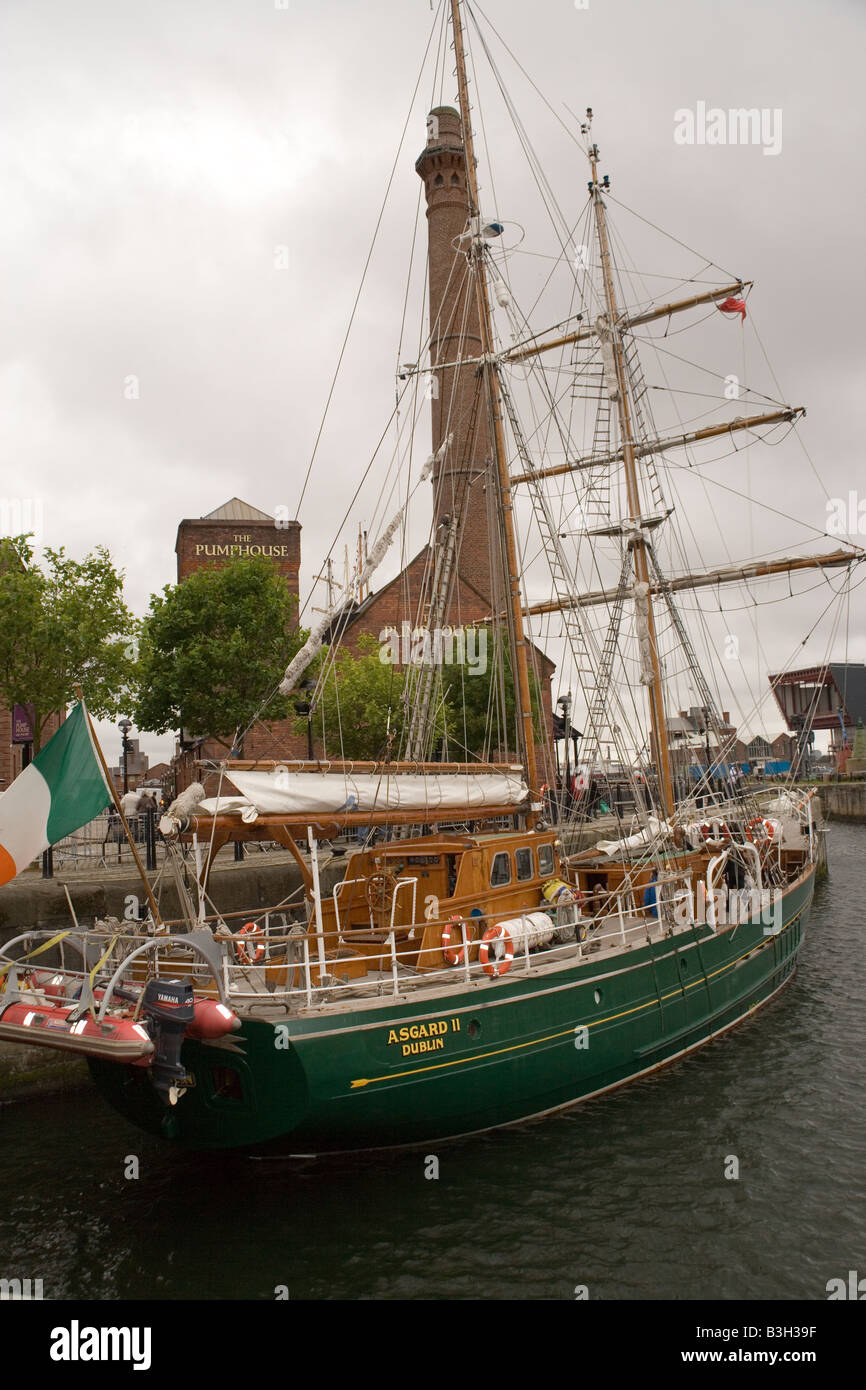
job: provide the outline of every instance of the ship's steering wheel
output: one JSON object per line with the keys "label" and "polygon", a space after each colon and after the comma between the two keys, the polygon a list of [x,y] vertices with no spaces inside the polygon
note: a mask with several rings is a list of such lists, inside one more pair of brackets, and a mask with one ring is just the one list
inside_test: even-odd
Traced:
{"label": "ship's steering wheel", "polygon": [[397,885],[397,879],[393,872],[386,871],[370,875],[366,882],[365,894],[368,907],[373,915],[384,915],[390,913]]}

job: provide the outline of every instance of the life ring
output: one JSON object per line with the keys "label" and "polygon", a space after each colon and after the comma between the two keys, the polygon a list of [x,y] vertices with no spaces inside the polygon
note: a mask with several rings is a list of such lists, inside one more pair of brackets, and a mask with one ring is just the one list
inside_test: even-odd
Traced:
{"label": "life ring", "polygon": [[[512,939],[504,926],[500,924],[489,928],[483,935],[479,951],[479,959],[485,972],[493,978],[503,975],[510,969],[514,954]],[[489,958],[491,942],[500,939],[504,940],[505,946],[505,955],[500,959],[491,961]]]}
{"label": "life ring", "polygon": [[458,949],[450,947],[452,936],[452,927],[462,942],[462,934],[460,930],[465,924],[460,917],[455,916],[445,923],[442,933],[441,940],[442,953],[447,963],[452,966],[457,966],[462,964],[465,958],[465,948],[462,944]]}
{"label": "life ring", "polygon": [[775,826],[770,822],[759,816],[755,816],[748,824],[745,831],[746,837],[752,844],[761,845],[772,843],[775,833]]}
{"label": "life ring", "polygon": [[[238,962],[244,965],[252,965],[257,964],[264,958],[265,948],[261,941],[263,934],[262,928],[254,922],[247,922],[235,936],[235,951]],[[257,938],[255,946],[253,942],[253,938]],[[247,941],[242,940],[247,937]]]}
{"label": "life ring", "polygon": [[714,835],[713,824],[710,822],[701,823],[700,830],[704,840],[708,842],[711,838],[723,840],[730,838],[730,830],[725,822],[718,821],[718,830]]}

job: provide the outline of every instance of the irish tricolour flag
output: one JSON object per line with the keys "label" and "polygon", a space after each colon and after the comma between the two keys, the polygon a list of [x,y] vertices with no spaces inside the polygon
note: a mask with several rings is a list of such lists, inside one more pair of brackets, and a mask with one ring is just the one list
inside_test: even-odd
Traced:
{"label": "irish tricolour flag", "polygon": [[83,704],[79,704],[33,761],[0,797],[0,885],[12,879],[47,848],[84,825],[100,813],[112,799],[94,744]]}

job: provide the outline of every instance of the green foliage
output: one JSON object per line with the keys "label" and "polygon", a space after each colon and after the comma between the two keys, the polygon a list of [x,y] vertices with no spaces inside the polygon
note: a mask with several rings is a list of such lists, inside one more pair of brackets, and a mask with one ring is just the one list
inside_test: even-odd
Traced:
{"label": "green foliage", "polygon": [[[142,626],[138,670],[138,688],[133,715],[139,728],[158,733],[180,729],[195,737],[213,737],[229,746],[236,729],[245,727],[280,680],[286,666],[308,634],[296,628],[296,601],[282,576],[264,558],[240,556],[221,566],[200,568],[176,586],[166,586],[161,595],[154,595]],[[267,705],[266,718],[276,721],[294,713],[294,704],[278,696]]]}
{"label": "green foliage", "polygon": [[[401,698],[404,675],[392,665],[383,663],[379,656],[379,643],[369,634],[358,639],[356,655],[345,649],[337,655],[316,698],[316,708],[313,715],[313,731],[331,756],[364,759],[383,758],[389,746],[389,732],[393,735],[389,747],[395,751],[399,748],[403,722]],[[306,720],[296,725],[299,731],[306,729]]]}
{"label": "green foliage", "polygon": [[[328,755],[364,759],[382,758],[388,750],[395,757],[401,755],[404,720],[402,697],[407,672],[380,659],[380,644],[367,634],[358,640],[357,655],[345,649],[337,655],[324,687],[318,696],[312,725],[316,738],[324,744]],[[515,706],[513,682],[508,658],[491,629],[478,629],[474,646],[467,643],[464,663],[442,664],[433,698],[436,713],[431,745],[435,749],[446,734],[449,756],[458,760],[474,756],[482,758],[502,756],[507,746],[510,758],[515,756]],[[541,726],[541,704],[537,682],[531,677],[533,716],[537,736]],[[506,738],[501,728],[501,691],[504,686]],[[299,732],[306,728],[306,720],[295,725]]]}
{"label": "green foliage", "polygon": [[33,551],[27,537],[0,538],[0,704],[10,710],[14,703],[32,703],[35,711],[34,752],[40,747],[47,720],[75,699],[74,685],[80,683],[90,711],[96,718],[110,718],[122,711],[134,670],[136,624],[123,599],[123,574],[114,569],[108,550],[99,546],[80,563],[67,556],[64,549],[45,549],[45,571],[33,565]]}
{"label": "green foliage", "polygon": [[[498,629],[480,628],[477,632],[474,662],[444,665],[442,671],[447,733],[456,758],[472,756],[484,759],[517,755],[515,697],[510,652]],[[542,727],[540,692],[534,674],[530,669],[530,689],[535,737],[540,740]],[[486,662],[482,666],[477,658],[486,652]]]}

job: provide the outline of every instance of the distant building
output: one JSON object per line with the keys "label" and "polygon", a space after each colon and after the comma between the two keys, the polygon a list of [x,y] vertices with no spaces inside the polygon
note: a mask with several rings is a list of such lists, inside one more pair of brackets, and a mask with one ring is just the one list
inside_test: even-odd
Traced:
{"label": "distant building", "polygon": [[[139,739],[130,738],[127,756],[127,784],[129,790],[134,790],[149,776],[149,762],[148,755],[140,749],[140,743]],[[124,769],[121,755],[121,763],[117,766],[109,767],[109,774],[117,792],[122,795],[124,788]]]}
{"label": "distant building", "polygon": [[772,755],[773,760],[793,762],[797,754],[797,740],[789,734],[781,733],[771,741]]}
{"label": "distant building", "polygon": [[176,543],[178,583],[200,568],[221,564],[237,556],[253,556],[269,560],[286,579],[290,591],[297,597],[300,562],[300,524],[294,520],[283,521],[235,497],[202,517],[179,522]]}
{"label": "distant building", "polygon": [[751,762],[759,760],[773,760],[774,756],[773,745],[766,739],[760,735],[753,738],[746,746],[746,759]]}
{"label": "distant building", "polygon": [[[224,565],[238,556],[260,557],[271,562],[285,579],[289,590],[297,599],[299,592],[300,549],[301,525],[295,520],[284,521],[238,498],[234,497],[200,518],[186,518],[179,523],[176,542],[178,584],[203,567]],[[293,721],[273,721],[255,725],[245,739],[243,752],[246,758],[296,759],[306,756],[306,737],[295,734]],[[229,756],[227,747],[215,739],[187,740],[182,731],[180,745],[170,772],[179,790],[202,776],[196,764],[201,760],[219,761]]]}
{"label": "distant building", "polygon": [[175,776],[173,766],[166,762],[160,762],[150,767],[146,777],[138,786],[142,789],[148,788],[156,790],[164,795],[167,802],[174,798]]}
{"label": "distant building", "polygon": [[688,710],[680,710],[677,716],[668,717],[666,724],[669,749],[676,765],[695,763],[706,764],[708,748],[711,762],[719,757],[725,762],[736,758],[739,744],[736,738],[737,728],[730,723],[729,711],[723,712],[718,733],[713,729],[711,716],[705,707],[692,707]]}
{"label": "distant building", "polygon": [[[29,706],[16,705],[12,711],[0,707],[0,794],[7,789],[31,759],[34,751],[31,726],[32,710]],[[42,747],[56,733],[66,716],[65,709],[52,714],[41,731],[41,741]]]}
{"label": "distant building", "polygon": [[840,771],[844,769],[851,752],[854,730],[866,717],[866,663],[846,662],[831,662],[824,665],[769,676],[774,696],[788,728],[795,736],[795,745],[805,750],[811,743],[814,730],[829,730],[831,737],[831,752]]}
{"label": "distant building", "polygon": [[[33,745],[16,739],[15,734],[22,732],[14,727],[13,712],[0,708],[0,795],[13,782],[33,755]],[[64,711],[51,716],[42,732],[42,747],[56,733],[66,716]]]}

